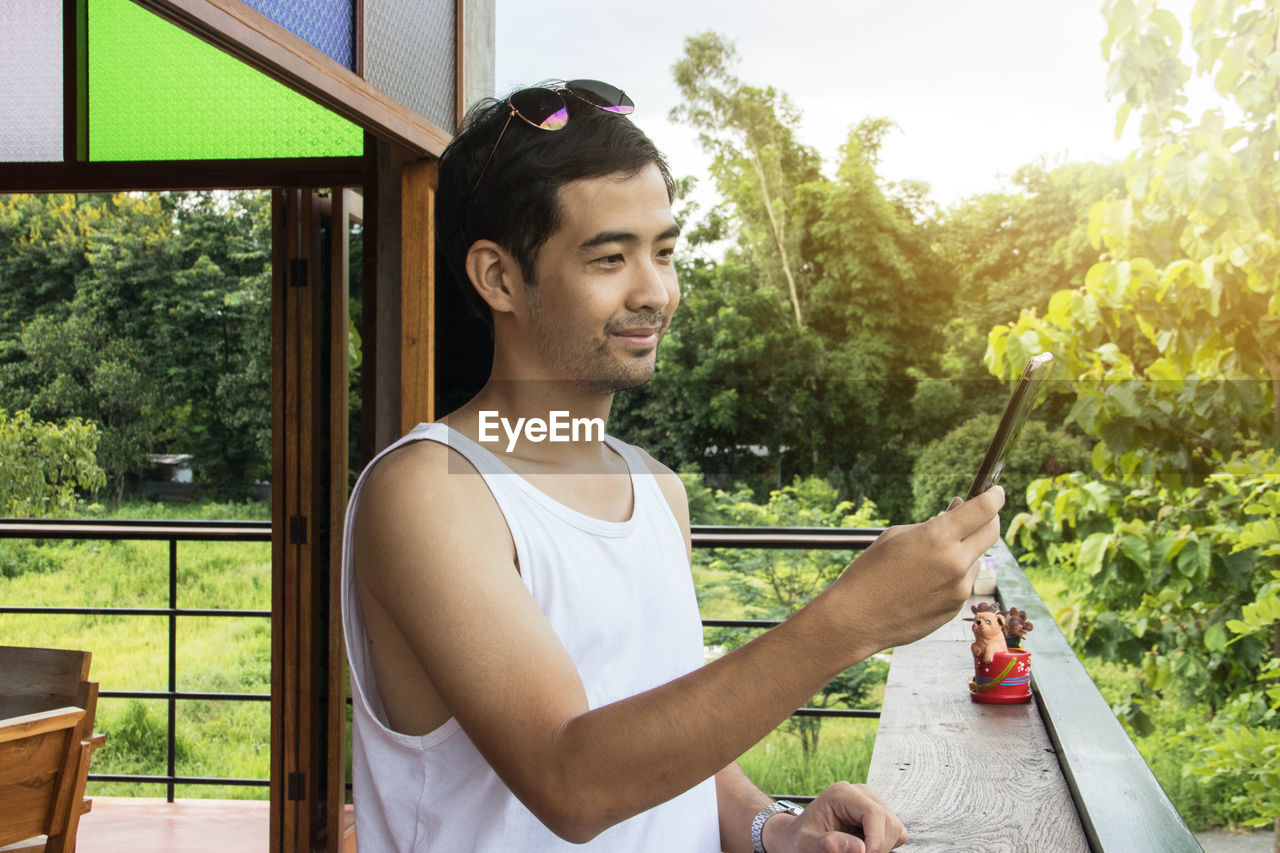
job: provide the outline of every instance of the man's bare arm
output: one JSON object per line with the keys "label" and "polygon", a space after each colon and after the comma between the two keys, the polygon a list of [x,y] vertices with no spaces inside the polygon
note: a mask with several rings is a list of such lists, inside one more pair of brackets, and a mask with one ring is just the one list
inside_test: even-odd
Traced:
{"label": "man's bare arm", "polygon": [[[480,477],[450,473],[449,449],[433,442],[421,442],[396,452],[396,464],[375,468],[364,488],[354,533],[361,596],[374,599],[401,633],[440,697],[510,789],[553,831],[571,841],[586,841],[607,827],[681,793],[724,768],[842,670],[880,649],[912,640],[953,616],[967,596],[970,567],[998,535],[997,511],[1003,496],[996,490],[930,522],[899,530],[869,548],[845,574],[794,618],[691,674],[628,699],[592,710],[571,659],[518,576],[508,538],[493,535],[505,525]],[[906,627],[886,616],[910,608],[918,619]]]}

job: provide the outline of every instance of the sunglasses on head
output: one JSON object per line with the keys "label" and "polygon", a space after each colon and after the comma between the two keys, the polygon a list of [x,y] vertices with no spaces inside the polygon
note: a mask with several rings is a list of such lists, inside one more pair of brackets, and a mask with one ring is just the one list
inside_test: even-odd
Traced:
{"label": "sunglasses on head", "polygon": [[631,114],[635,108],[634,102],[619,88],[597,80],[578,79],[522,89],[511,94],[505,102],[511,111],[473,187],[473,192],[477,188],[513,117],[517,116],[530,126],[541,130],[554,131],[562,129],[568,123],[569,115],[564,93],[597,108],[623,115]]}

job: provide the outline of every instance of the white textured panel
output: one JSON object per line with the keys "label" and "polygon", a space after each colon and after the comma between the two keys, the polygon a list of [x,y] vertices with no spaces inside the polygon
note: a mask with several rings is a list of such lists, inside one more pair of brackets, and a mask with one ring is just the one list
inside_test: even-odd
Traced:
{"label": "white textured panel", "polygon": [[0,162],[62,161],[64,152],[63,136],[62,3],[51,0],[0,0]]}
{"label": "white textured panel", "polygon": [[455,50],[456,16],[454,0],[364,0],[365,76],[371,85],[404,104],[444,130],[453,132],[455,125]]}

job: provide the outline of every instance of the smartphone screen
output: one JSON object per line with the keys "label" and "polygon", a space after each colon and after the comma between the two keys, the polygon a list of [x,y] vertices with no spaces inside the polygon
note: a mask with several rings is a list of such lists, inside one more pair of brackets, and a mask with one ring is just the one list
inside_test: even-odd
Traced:
{"label": "smartphone screen", "polygon": [[982,493],[992,486],[1003,471],[1010,449],[1016,440],[1029,413],[1035,405],[1045,378],[1053,360],[1050,353],[1034,356],[1028,363],[1004,411],[998,426],[970,488],[966,500]]}

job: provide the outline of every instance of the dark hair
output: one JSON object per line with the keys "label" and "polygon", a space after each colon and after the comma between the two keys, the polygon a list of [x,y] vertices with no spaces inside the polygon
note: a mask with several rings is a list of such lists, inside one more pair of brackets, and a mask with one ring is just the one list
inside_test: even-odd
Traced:
{"label": "dark hair", "polygon": [[625,117],[593,106],[566,92],[562,94],[570,114],[567,124],[556,132],[531,127],[518,116],[512,116],[506,100],[486,99],[471,107],[457,135],[441,155],[436,203],[436,234],[441,273],[454,281],[471,307],[488,323],[492,314],[468,279],[464,268],[466,253],[476,240],[491,239],[516,257],[527,284],[534,284],[533,268],[541,246],[561,225],[563,212],[559,202],[558,188],[571,181],[615,174],[634,175],[651,163],[658,166],[666,183],[669,198],[674,197],[674,185],[665,159],[645,134]]}

